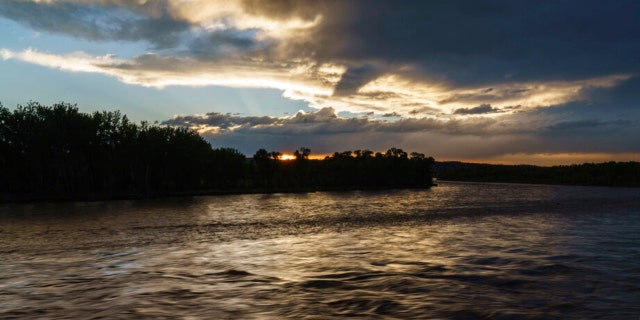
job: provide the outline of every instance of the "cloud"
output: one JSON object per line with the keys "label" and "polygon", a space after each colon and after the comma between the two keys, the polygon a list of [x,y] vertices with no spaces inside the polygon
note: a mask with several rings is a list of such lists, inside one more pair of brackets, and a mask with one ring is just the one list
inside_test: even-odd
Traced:
{"label": "cloud", "polygon": [[348,96],[357,93],[359,89],[381,74],[381,71],[373,65],[365,65],[357,67],[351,67],[347,69],[335,87],[333,95],[336,96]]}
{"label": "cloud", "polygon": [[[189,30],[189,24],[183,21],[176,20],[165,14],[146,15],[112,4],[129,5],[137,2],[131,1],[104,1],[112,5],[95,6],[79,1],[52,1],[38,2],[8,0],[0,3],[0,14],[6,18],[18,21],[36,30],[52,33],[61,34],[94,41],[145,41],[149,43],[155,48],[164,48],[173,47],[179,44],[181,35]],[[145,7],[150,7],[150,3]]]}
{"label": "cloud", "polygon": [[461,85],[477,85],[515,81],[520,82],[556,80],[575,80],[629,72],[631,67],[636,73],[640,65],[633,53],[640,35],[634,16],[640,9],[640,4],[635,1],[622,1],[614,4],[592,1],[587,5],[579,1],[552,2],[544,3],[489,1],[478,2],[473,0],[442,3],[429,2],[391,5],[385,1],[371,1],[353,2],[348,20],[339,15],[318,26],[316,34],[334,34],[339,45],[335,45],[332,39],[312,36],[306,46],[313,46],[317,55],[323,59],[331,59],[336,56],[353,61],[381,60],[414,65],[413,73],[418,79],[427,75]]}
{"label": "cloud", "polygon": [[629,155],[640,154],[640,148],[631,137],[640,134],[640,121],[562,120],[546,114],[547,108],[509,115],[500,119],[481,116],[446,120],[431,117],[415,118],[405,118],[394,121],[381,120],[368,116],[351,118],[339,117],[333,108],[324,108],[314,112],[299,112],[295,115],[283,117],[258,117],[213,113],[197,116],[176,116],[163,124],[190,127],[196,129],[215,146],[232,146],[249,155],[259,148],[265,148],[287,152],[303,145],[310,147],[316,153],[330,153],[341,150],[358,149],[385,150],[392,146],[425,153],[446,159],[506,159],[526,159],[525,155],[573,154],[566,159],[578,159],[578,155],[599,155],[598,160],[608,153],[620,153]]}
{"label": "cloud", "polygon": [[[319,109],[330,106],[339,111],[394,113],[411,118],[417,109],[429,116],[460,115],[482,104],[517,106],[521,108],[550,107],[581,99],[585,88],[611,87],[640,71],[640,63],[635,55],[640,36],[633,14],[640,6],[636,1],[621,1],[614,4],[595,2],[586,7],[580,2],[520,3],[461,1],[449,3],[390,3],[386,1],[280,1],[166,0],[66,0],[28,1],[8,0],[0,3],[0,14],[42,32],[51,32],[94,41],[147,42],[151,50],[129,60],[118,63],[94,65],[93,71],[116,77],[126,83],[155,87],[213,85],[274,88],[282,90],[285,98],[302,100]],[[64,54],[49,59],[66,60],[71,66],[74,57]],[[11,51],[11,58],[20,59],[20,52]],[[29,61],[50,67],[46,60]],[[52,55],[35,47],[31,52]],[[557,23],[569,19],[572,23]]]}
{"label": "cloud", "polygon": [[241,54],[245,52],[258,50],[262,47],[268,46],[268,44],[261,43],[255,39],[255,33],[258,31],[252,30],[243,31],[232,29],[209,32],[206,36],[199,37],[189,44],[189,50],[191,54],[195,56],[199,55],[204,56],[227,56],[237,54]]}
{"label": "cloud", "polygon": [[596,135],[614,133],[624,127],[633,126],[633,122],[620,120],[616,121],[600,121],[593,119],[589,120],[569,121],[563,121],[550,125],[544,128],[554,135],[561,135],[565,136],[568,134],[578,134],[582,135],[589,134]]}
{"label": "cloud", "polygon": [[453,113],[453,114],[470,115],[478,114],[495,113],[499,113],[500,109],[492,107],[490,104],[483,104],[476,107],[470,108],[465,108],[455,109]]}
{"label": "cloud", "polygon": [[272,124],[276,122],[278,118],[269,117],[265,116],[261,117],[250,116],[244,117],[228,114],[223,114],[212,112],[205,115],[176,116],[169,120],[163,122],[163,124],[174,126],[180,126],[187,127],[191,126],[200,127],[204,126],[209,127],[215,127],[222,130],[233,130],[243,126],[253,127]]}
{"label": "cloud", "polygon": [[[126,83],[162,89],[169,86],[221,86],[281,89],[284,98],[304,101],[318,111],[283,117],[247,117],[216,113],[181,116],[168,120],[166,124],[193,126],[214,140],[254,145],[260,141],[277,146],[313,138],[316,145],[335,151],[330,145],[354,145],[359,141],[376,146],[386,143],[408,146],[430,145],[444,154],[472,157],[505,154],[540,154],[565,151],[599,154],[606,152],[638,152],[637,142],[640,95],[640,60],[637,55],[640,41],[640,2],[631,0],[610,2],[586,0],[541,2],[487,1],[424,2],[363,0],[342,1],[176,0],[8,0],[0,2],[0,14],[36,31],[64,35],[89,42],[117,42],[120,46],[146,44],[146,49],[126,59],[111,52],[86,53],[70,48],[68,52],[53,53],[34,45],[26,48],[0,48],[2,60],[16,60],[69,72],[101,73]],[[337,114],[364,115],[345,119]]]}
{"label": "cloud", "polygon": [[35,64],[72,72],[81,72],[102,73],[110,75],[116,75],[117,73],[109,71],[102,67],[123,62],[112,55],[107,55],[99,57],[91,56],[83,52],[73,52],[65,56],[61,56],[39,52],[31,48],[29,48],[21,52],[14,52],[4,49],[0,51],[0,55],[3,60],[15,59]]}
{"label": "cloud", "polygon": [[585,97],[585,101],[594,104],[606,104],[610,106],[614,106],[622,110],[636,109],[640,109],[640,75],[635,75],[620,82],[618,85],[610,87],[605,87],[587,86],[582,89],[582,93]]}
{"label": "cloud", "polygon": [[499,108],[491,106],[491,104],[482,104],[476,107],[468,108],[464,108],[454,109],[452,113],[455,115],[468,115],[491,114],[496,114],[508,112],[509,113],[513,113],[522,107],[521,105],[511,106],[506,106]]}

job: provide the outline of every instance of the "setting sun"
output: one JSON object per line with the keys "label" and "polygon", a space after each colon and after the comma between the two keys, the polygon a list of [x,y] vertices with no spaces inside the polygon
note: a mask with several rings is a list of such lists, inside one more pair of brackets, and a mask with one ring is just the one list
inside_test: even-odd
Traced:
{"label": "setting sun", "polygon": [[279,160],[287,161],[292,160],[296,159],[295,158],[295,156],[291,154],[282,154],[279,158]]}

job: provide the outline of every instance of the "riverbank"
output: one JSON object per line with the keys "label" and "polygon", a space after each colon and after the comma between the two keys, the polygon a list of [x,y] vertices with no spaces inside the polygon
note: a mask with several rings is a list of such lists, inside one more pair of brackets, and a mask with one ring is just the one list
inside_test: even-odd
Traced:
{"label": "riverbank", "polygon": [[201,196],[234,195],[245,194],[267,194],[290,193],[331,192],[366,190],[391,190],[414,189],[427,189],[437,185],[434,184],[421,187],[407,187],[397,186],[381,187],[377,186],[373,187],[316,187],[294,188],[225,188],[182,191],[139,193],[133,193],[67,194],[32,194],[22,193],[0,194],[0,204],[34,203],[51,202],[90,201],[125,200],[150,199],[180,197]]}
{"label": "riverbank", "polygon": [[640,187],[640,162],[620,162],[588,163],[571,165],[544,167],[529,165],[504,165],[455,162],[436,162],[433,167],[435,174],[439,179],[452,181],[481,182],[515,183],[557,185],[592,186],[621,187]]}

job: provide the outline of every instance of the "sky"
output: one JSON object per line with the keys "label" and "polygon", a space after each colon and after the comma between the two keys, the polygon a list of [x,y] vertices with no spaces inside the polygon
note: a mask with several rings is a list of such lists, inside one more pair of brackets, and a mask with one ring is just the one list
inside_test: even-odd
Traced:
{"label": "sky", "polygon": [[493,163],[551,165],[611,161],[640,161],[640,18],[640,1],[547,0],[535,1],[432,1],[320,0],[316,1],[268,0],[4,0],[0,2],[0,102],[10,109],[33,100],[48,105],[62,101],[77,104],[81,111],[120,110],[134,120],[192,127],[215,147],[232,147],[250,156],[259,148],[289,153],[304,145],[317,155],[363,148],[382,152],[391,147],[423,153],[441,161],[450,160]]}

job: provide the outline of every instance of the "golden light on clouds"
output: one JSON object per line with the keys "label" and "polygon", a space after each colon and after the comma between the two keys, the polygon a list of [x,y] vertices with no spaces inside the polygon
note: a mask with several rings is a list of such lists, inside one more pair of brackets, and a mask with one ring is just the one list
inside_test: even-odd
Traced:
{"label": "golden light on clouds", "polygon": [[259,29],[269,36],[280,37],[287,37],[289,31],[303,29],[311,28],[318,24],[323,17],[318,14],[307,20],[302,19],[297,16],[291,16],[280,19],[274,19],[256,14],[252,14],[240,1],[218,0],[168,0],[167,10],[169,15],[178,20],[186,21],[194,25],[198,25],[208,30],[216,30],[230,28],[235,28],[243,30],[250,29]]}
{"label": "golden light on clouds", "polygon": [[[400,143],[425,152],[436,146],[441,154],[463,158],[468,154],[509,162],[544,157],[560,162],[583,158],[604,159],[597,154],[624,152],[635,155],[638,146],[632,142],[640,127],[637,118],[638,67],[633,50],[638,42],[620,17],[628,12],[601,10],[606,19],[597,23],[572,2],[547,4],[555,10],[524,2],[510,4],[514,9],[503,12],[483,3],[469,11],[458,3],[415,2],[408,11],[406,4],[346,1],[179,0],[8,0],[0,2],[0,17],[10,22],[5,25],[21,32],[21,39],[0,46],[0,58],[5,61],[19,61],[67,72],[103,74],[124,83],[173,93],[190,91],[172,87],[204,88],[208,87],[263,88],[274,90],[249,90],[271,98],[248,111],[243,108],[181,95],[191,114],[209,113],[195,124],[186,122],[204,135],[252,145],[258,141],[241,140],[249,136],[268,144],[274,136],[300,135],[326,147],[330,137],[341,136],[332,143],[351,147],[367,139],[372,146],[381,144],[384,136],[394,136],[388,143]],[[556,25],[566,11],[578,12],[574,27]],[[58,37],[55,44],[38,35],[47,33]],[[216,112],[230,116],[221,125]],[[272,118],[252,123],[256,114]],[[137,97],[136,104],[148,103],[149,99]],[[239,92],[217,88],[208,92]],[[278,100],[275,89],[288,101]],[[604,1],[595,5],[611,9]],[[535,21],[528,20],[537,12]]]}
{"label": "golden light on clouds", "polygon": [[[222,44],[218,48],[220,56],[210,57],[170,56],[159,53],[147,53],[129,60],[118,59],[113,55],[93,56],[81,51],[60,55],[40,51],[30,48],[20,52],[3,49],[0,53],[3,60],[14,59],[71,72],[84,72],[99,73],[114,77],[125,83],[162,89],[171,86],[187,86],[191,87],[218,86],[245,88],[267,88],[281,90],[283,97],[307,102],[310,106],[319,109],[331,107],[338,112],[370,113],[410,118],[414,117],[463,118],[480,114],[491,117],[520,112],[526,109],[555,106],[582,99],[581,94],[584,88],[611,87],[629,78],[627,73],[573,80],[533,81],[508,81],[486,85],[457,85],[427,74],[415,75],[416,66],[409,63],[390,68],[381,61],[362,62],[375,70],[371,75],[353,77],[349,72],[350,67],[346,62],[317,60],[311,55],[306,57],[290,56],[286,48],[282,51],[278,48],[284,44],[308,41],[309,34],[301,30],[313,30],[323,21],[322,13],[302,6],[293,8],[276,3],[230,1],[224,0],[176,0],[156,1],[100,0],[104,5],[122,5],[156,18],[165,13],[174,20],[187,22],[196,34],[199,29],[209,32],[254,30],[248,34],[225,40],[234,41],[248,45],[252,43],[269,43],[272,38],[276,44],[268,54],[256,48],[246,51]],[[92,3],[87,0],[51,0],[44,2]],[[338,90],[346,79],[354,82],[347,91]],[[288,14],[282,12],[294,10]]]}
{"label": "golden light on clouds", "polygon": [[572,81],[529,82],[498,84],[489,87],[461,88],[439,83],[409,79],[397,74],[386,73],[367,83],[353,94],[345,96],[336,96],[332,93],[347,70],[346,66],[335,64],[311,64],[307,62],[280,64],[263,63],[259,61],[245,62],[236,60],[226,61],[222,63],[185,58],[169,60],[175,67],[162,69],[163,58],[156,55],[149,55],[138,61],[127,61],[116,58],[112,55],[91,56],[83,52],[75,52],[65,55],[48,54],[30,48],[21,52],[14,52],[4,49],[0,53],[3,60],[14,59],[71,72],[84,72],[99,73],[115,77],[125,83],[158,88],[170,86],[223,86],[245,88],[268,88],[282,90],[285,98],[307,101],[314,108],[332,107],[339,112],[374,112],[380,114],[395,114],[402,117],[431,116],[450,118],[455,117],[468,117],[469,114],[454,115],[455,111],[464,108],[470,109],[482,104],[491,104],[495,109],[493,116],[521,111],[525,108],[548,107],[582,99],[581,90],[585,88],[610,87],[629,78],[631,75],[616,75]]}
{"label": "golden light on clouds", "polygon": [[110,54],[102,56],[94,57],[80,51],[73,52],[63,56],[47,53],[43,53],[31,48],[29,48],[21,52],[14,52],[4,49],[0,51],[0,55],[3,60],[14,59],[34,64],[71,72],[79,72],[102,73],[108,75],[115,75],[117,74],[106,71],[102,66],[115,64],[123,62]]}

